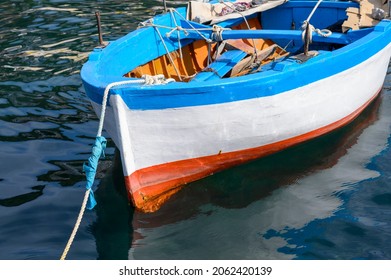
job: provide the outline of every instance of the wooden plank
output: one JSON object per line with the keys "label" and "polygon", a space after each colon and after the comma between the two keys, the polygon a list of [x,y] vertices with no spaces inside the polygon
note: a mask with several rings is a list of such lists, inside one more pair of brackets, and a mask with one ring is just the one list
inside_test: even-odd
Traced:
{"label": "wooden plank", "polygon": [[196,75],[192,80],[192,82],[207,81],[221,78],[226,74],[241,60],[248,54],[240,50],[231,50],[225,52],[206,68],[201,72]]}

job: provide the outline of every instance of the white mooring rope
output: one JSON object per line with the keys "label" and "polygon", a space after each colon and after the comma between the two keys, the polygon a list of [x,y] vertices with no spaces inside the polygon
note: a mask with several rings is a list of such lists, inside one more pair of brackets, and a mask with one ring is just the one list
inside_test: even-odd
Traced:
{"label": "white mooring rope", "polygon": [[81,208],[76,222],[70,237],[62,254],[60,260],[65,260],[66,257],[72,244],[77,232],[81,222],[82,218],[84,214],[87,203],[91,189],[87,189],[85,193],[85,194]]}
{"label": "white mooring rope", "polygon": [[[107,100],[109,95],[110,90],[114,87],[119,86],[131,84],[138,84],[143,83],[147,85],[151,85],[166,84],[175,81],[174,79],[167,79],[162,75],[151,76],[149,75],[143,75],[141,79],[124,81],[114,82],[106,86],[104,93],[102,102],[102,106],[99,124],[97,135],[97,137],[101,137],[104,121],[107,104]],[[80,209],[79,214],[72,232],[63,252],[59,260],[65,260],[71,246],[75,237],[79,227],[87,205],[88,199],[90,195],[91,190],[92,189],[88,188],[85,193],[83,201]]]}

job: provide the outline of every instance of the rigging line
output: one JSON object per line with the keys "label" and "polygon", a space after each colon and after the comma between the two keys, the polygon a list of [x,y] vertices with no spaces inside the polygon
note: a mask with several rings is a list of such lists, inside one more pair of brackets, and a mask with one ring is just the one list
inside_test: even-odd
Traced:
{"label": "rigging line", "polygon": [[[185,33],[188,31],[194,30],[195,31],[212,31],[213,28],[212,27],[202,28],[194,28],[189,21],[188,24],[193,28],[184,28],[178,25],[174,27],[173,26],[169,26],[156,24],[152,22],[148,21],[149,22],[140,22],[138,28],[151,27],[157,27],[163,29],[168,29],[170,30],[169,34],[175,31],[175,30],[180,31],[184,31]],[[202,33],[198,33],[203,39],[208,40],[205,36],[202,35]],[[228,30],[230,29],[226,28],[224,29]]]}
{"label": "rigging line", "polygon": [[175,72],[177,73],[178,77],[179,80],[182,81],[182,78],[179,71],[176,66],[172,57],[164,40],[159,30],[156,26],[153,26],[155,30],[160,38],[165,49],[167,54],[170,61],[170,62],[174,68]]}
{"label": "rigging line", "polygon": [[320,4],[323,0],[318,0],[318,1],[311,12],[306,21],[309,22],[316,10]]}
{"label": "rigging line", "polygon": [[212,26],[211,28],[195,28],[191,23],[191,22],[184,17],[177,11],[174,8],[174,12],[177,14],[190,25],[191,29],[182,29],[185,30],[193,30],[199,34],[197,35],[199,35],[207,42],[212,42],[211,39],[209,39],[202,34],[199,30],[203,31],[204,30],[213,30]]}
{"label": "rigging line", "polygon": [[[236,8],[234,5],[230,6],[226,3],[225,4],[224,0],[220,0],[220,3],[225,5],[227,7],[234,10],[236,12],[240,15],[241,15],[249,31],[251,28],[248,22],[246,17],[238,10]],[[250,39],[252,40],[254,51],[255,56],[257,56],[257,50],[254,38]]]}
{"label": "rigging line", "polygon": [[[180,31],[177,27],[178,44],[178,46],[180,54],[180,58],[183,59],[182,46],[181,47],[180,35]],[[174,22],[175,26],[179,27],[177,23],[176,19],[173,13],[173,9],[171,8],[170,7],[169,11],[172,18]]]}

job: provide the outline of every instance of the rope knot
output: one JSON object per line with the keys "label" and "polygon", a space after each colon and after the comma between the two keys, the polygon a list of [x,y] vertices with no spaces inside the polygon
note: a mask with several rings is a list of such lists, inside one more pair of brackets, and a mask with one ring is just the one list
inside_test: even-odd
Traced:
{"label": "rope knot", "polygon": [[312,43],[312,33],[315,32],[319,35],[323,37],[329,37],[332,33],[330,30],[326,29],[317,29],[306,20],[305,20],[302,25],[301,27],[302,33],[302,41],[305,42],[305,39],[307,27],[307,25],[309,29],[308,36],[309,43]]}
{"label": "rope knot", "polygon": [[186,36],[190,33],[187,31],[188,30],[180,26],[175,26],[177,27],[173,27],[170,31],[166,33],[166,37],[169,38],[170,38],[171,34],[175,31],[183,31]]}
{"label": "rope knot", "polygon": [[212,30],[211,39],[216,42],[220,42],[223,41],[223,37],[222,34],[224,30],[223,28],[217,25],[213,25]]}
{"label": "rope knot", "polygon": [[172,82],[176,81],[175,80],[171,78],[167,79],[165,77],[163,74],[159,74],[154,76],[145,74],[144,76],[143,74],[141,78],[144,79],[145,83],[145,85],[155,85],[166,84]]}
{"label": "rope knot", "polygon": [[308,39],[309,43],[312,43],[312,34],[315,30],[314,26],[310,24],[306,19],[301,26],[302,34],[302,41],[305,42],[305,40],[307,29],[308,27]]}
{"label": "rope knot", "polygon": [[147,20],[142,22],[141,21],[138,25],[138,28],[142,28],[152,26],[154,25],[153,19],[152,18]]}

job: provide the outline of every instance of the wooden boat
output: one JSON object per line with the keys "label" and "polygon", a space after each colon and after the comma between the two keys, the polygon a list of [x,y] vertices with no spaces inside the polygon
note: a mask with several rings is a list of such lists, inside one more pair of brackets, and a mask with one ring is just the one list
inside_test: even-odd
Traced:
{"label": "wooden boat", "polygon": [[[385,18],[388,9],[379,0],[367,0],[359,2],[311,1],[258,1],[240,0],[240,2],[190,2],[187,7],[172,9],[141,24],[138,29],[104,47],[95,48],[80,72],[85,90],[98,116],[105,112],[104,127],[120,151],[128,196],[136,208],[144,212],[153,212],[186,184],[227,168],[271,154],[337,129],[355,119],[381,91],[391,56],[391,21]],[[104,101],[108,94],[107,109]]]}

